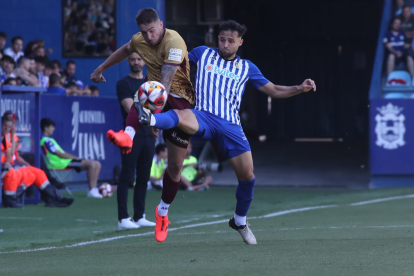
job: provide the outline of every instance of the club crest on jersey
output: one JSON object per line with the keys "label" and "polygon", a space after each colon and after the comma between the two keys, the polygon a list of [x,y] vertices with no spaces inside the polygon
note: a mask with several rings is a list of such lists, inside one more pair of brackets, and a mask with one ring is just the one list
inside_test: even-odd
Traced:
{"label": "club crest on jersey", "polygon": [[405,118],[404,114],[400,114],[403,109],[393,105],[389,102],[387,105],[377,109],[380,114],[377,114],[375,118],[376,122],[375,130],[377,137],[376,145],[385,149],[392,150],[405,145],[404,136],[406,130],[404,122]]}
{"label": "club crest on jersey", "polygon": [[233,79],[237,82],[240,80],[240,76],[235,74],[231,72],[227,69],[222,69],[215,65],[209,64],[208,63],[205,67],[205,69],[207,72],[211,72],[215,74],[223,76],[228,78]]}

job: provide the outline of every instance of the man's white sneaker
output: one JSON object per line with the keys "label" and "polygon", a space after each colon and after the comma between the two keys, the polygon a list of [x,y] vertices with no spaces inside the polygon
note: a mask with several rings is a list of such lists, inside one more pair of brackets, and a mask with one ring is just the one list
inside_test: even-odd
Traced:
{"label": "man's white sneaker", "polygon": [[87,193],[87,197],[100,198],[102,198],[102,196],[99,192],[99,189],[97,188],[93,188]]}
{"label": "man's white sneaker", "polygon": [[140,227],[150,226],[154,226],[156,225],[155,222],[148,221],[145,217],[145,213],[143,216],[144,217],[140,219],[136,222],[133,222]]}
{"label": "man's white sneaker", "polygon": [[118,222],[118,228],[119,230],[126,229],[136,229],[140,227],[140,226],[135,223],[131,218],[126,218],[119,221]]}
{"label": "man's white sneaker", "polygon": [[237,226],[234,220],[234,217],[229,220],[229,226],[233,229],[239,232],[239,233],[242,237],[244,242],[249,245],[256,244],[257,244],[256,238],[255,237],[249,227],[249,225],[247,222],[246,225]]}

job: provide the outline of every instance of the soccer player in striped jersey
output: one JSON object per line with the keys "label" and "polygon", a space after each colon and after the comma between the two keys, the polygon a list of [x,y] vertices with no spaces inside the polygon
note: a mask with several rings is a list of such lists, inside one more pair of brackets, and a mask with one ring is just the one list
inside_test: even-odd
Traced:
{"label": "soccer player in striped jersey", "polygon": [[240,233],[245,243],[250,244],[256,244],[256,240],[246,221],[246,216],[252,200],[255,180],[251,150],[240,123],[239,112],[241,99],[247,84],[251,85],[262,92],[273,98],[286,98],[316,89],[314,81],[308,78],[300,85],[291,87],[275,85],[264,77],[259,70],[251,61],[243,59],[236,55],[238,48],[244,43],[242,38],[247,27],[231,20],[219,25],[219,48],[215,49],[203,46],[193,49],[189,54],[190,62],[197,65],[197,70],[195,90],[196,94],[196,104],[195,109],[173,110],[160,114],[152,114],[138,103],[135,103],[142,124],[156,127],[160,129],[169,129],[177,126],[186,133],[206,139],[213,139],[217,140],[221,148],[228,158],[235,172],[239,182],[236,193],[237,200],[235,214],[229,221],[229,226]]}

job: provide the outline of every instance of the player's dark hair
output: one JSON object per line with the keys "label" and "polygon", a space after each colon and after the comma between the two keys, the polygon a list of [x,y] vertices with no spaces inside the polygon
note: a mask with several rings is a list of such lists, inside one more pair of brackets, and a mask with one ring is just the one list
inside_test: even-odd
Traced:
{"label": "player's dark hair", "polygon": [[19,39],[23,41],[23,38],[20,36],[16,36],[11,39],[11,43],[14,44],[16,40],[20,40]]}
{"label": "player's dark hair", "polygon": [[16,64],[13,58],[7,55],[4,55],[2,59],[1,60],[2,62],[6,61],[15,65],[13,66],[17,65]]}
{"label": "player's dark hair", "polygon": [[166,144],[158,144],[155,149],[156,154],[159,154],[161,152],[166,151],[164,150],[168,147],[167,146]]}
{"label": "player's dark hair", "polygon": [[0,32],[0,37],[6,39],[7,39],[7,34],[3,32]]}
{"label": "player's dark hair", "polygon": [[67,67],[71,64],[77,65],[76,64],[73,60],[69,60],[66,62],[66,66],[64,67]]}
{"label": "player's dark hair", "polygon": [[247,30],[246,26],[237,22],[233,20],[229,20],[227,21],[222,23],[219,27],[219,33],[222,31],[237,31],[239,35],[240,38],[243,37],[243,36]]}
{"label": "player's dark hair", "polygon": [[4,124],[6,122],[14,122],[13,116],[10,115],[13,113],[6,111],[1,118],[2,124]]}
{"label": "player's dark hair", "polygon": [[41,120],[40,127],[42,132],[44,132],[45,128],[46,128],[53,125],[54,126],[55,126],[55,122],[52,120],[48,118],[42,118]]}
{"label": "player's dark hair", "polygon": [[54,70],[52,69],[54,69],[53,63],[49,61],[49,63],[48,61],[45,67],[45,68],[50,69]]}
{"label": "player's dark hair", "polygon": [[52,60],[51,62],[54,66],[54,64],[58,65],[59,70],[62,66],[61,62],[58,60]]}
{"label": "player's dark hair", "polygon": [[160,19],[156,10],[152,8],[144,8],[140,10],[139,10],[137,15],[135,19],[138,25],[145,24],[149,24],[158,20]]}
{"label": "player's dark hair", "polygon": [[49,81],[50,85],[54,85],[60,83],[60,78],[57,74],[53,73],[49,76]]}

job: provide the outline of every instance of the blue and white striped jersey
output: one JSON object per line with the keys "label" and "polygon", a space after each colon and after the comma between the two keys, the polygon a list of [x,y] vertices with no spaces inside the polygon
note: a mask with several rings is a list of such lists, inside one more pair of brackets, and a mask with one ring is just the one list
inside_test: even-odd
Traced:
{"label": "blue and white striped jersey", "polygon": [[263,86],[269,82],[262,74],[255,64],[249,61],[242,59],[238,56],[233,60],[228,61],[220,57],[218,50],[204,46],[200,46],[192,50],[189,54],[189,61],[197,65],[197,69],[195,90],[196,98],[195,110],[205,111],[213,114],[235,124],[240,125],[239,111],[241,99],[245,89],[246,84],[249,84],[256,88]]}

